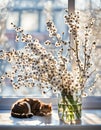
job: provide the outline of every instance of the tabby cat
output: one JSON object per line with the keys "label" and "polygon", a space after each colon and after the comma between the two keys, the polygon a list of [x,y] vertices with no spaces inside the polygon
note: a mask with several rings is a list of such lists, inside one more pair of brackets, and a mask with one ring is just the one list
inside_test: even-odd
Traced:
{"label": "tabby cat", "polygon": [[52,108],[51,104],[47,104],[37,99],[27,98],[23,98],[25,99],[20,99],[18,100],[12,105],[11,110],[11,115],[12,117],[21,118],[29,118],[33,116],[33,115],[42,116],[46,116],[51,114]]}

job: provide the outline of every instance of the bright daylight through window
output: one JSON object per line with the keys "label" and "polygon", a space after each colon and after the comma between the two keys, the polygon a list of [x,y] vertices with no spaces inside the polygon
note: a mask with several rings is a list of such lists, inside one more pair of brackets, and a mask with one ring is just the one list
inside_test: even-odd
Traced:
{"label": "bright daylight through window", "polygon": [[[57,90],[62,91],[69,83],[68,91],[73,92],[75,91],[74,86],[81,89],[85,86],[94,86],[87,88],[83,94],[90,96],[94,95],[97,96],[101,96],[101,75],[100,77],[101,69],[101,53],[100,55],[101,47],[100,25],[101,23],[101,0],[87,0],[89,1],[81,0],[82,1],[74,0],[71,2],[67,0],[4,0],[6,1],[1,0],[0,3],[0,66],[0,97],[7,96],[13,97],[16,96],[30,96],[41,97],[44,95],[47,97],[55,97]],[[68,17],[66,15],[68,8],[72,14],[76,10],[75,18],[70,13]],[[73,72],[73,76],[71,73],[72,69],[76,65],[74,64],[78,65],[75,72]],[[77,59],[72,59],[71,53],[77,57]],[[65,71],[67,66],[69,72]],[[78,76],[75,76],[78,71],[79,71]],[[84,33],[80,32],[85,29]],[[53,94],[51,91],[48,90],[53,90]],[[72,41],[72,47],[70,44]],[[57,62],[57,59],[61,61]],[[91,77],[89,81],[88,80],[89,77]],[[79,84],[77,83],[79,79]],[[73,66],[71,67],[72,62]],[[75,77],[75,81],[73,78]],[[71,60],[71,62],[68,61]]]}

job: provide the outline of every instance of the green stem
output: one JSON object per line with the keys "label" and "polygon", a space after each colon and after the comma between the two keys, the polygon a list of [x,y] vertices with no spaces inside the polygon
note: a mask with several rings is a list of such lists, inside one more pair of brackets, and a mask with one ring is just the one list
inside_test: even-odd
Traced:
{"label": "green stem", "polygon": [[82,116],[81,115],[79,111],[78,110],[78,106],[76,100],[75,102],[72,95],[66,95],[66,96],[72,107],[78,119]]}
{"label": "green stem", "polygon": [[[78,110],[78,100],[76,101],[74,100],[73,95],[69,94],[67,95],[65,92],[64,90],[62,93],[63,102],[66,104],[67,104],[67,107],[69,102],[71,104],[71,108],[69,110],[71,113],[71,115],[75,115],[73,113],[74,111],[78,119],[82,118],[81,117],[81,110]],[[72,117],[71,116],[71,118],[72,118]]]}

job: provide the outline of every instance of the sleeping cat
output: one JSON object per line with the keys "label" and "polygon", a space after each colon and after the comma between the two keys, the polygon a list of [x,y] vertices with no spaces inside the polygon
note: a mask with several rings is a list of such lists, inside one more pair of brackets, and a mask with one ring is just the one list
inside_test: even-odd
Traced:
{"label": "sleeping cat", "polygon": [[12,105],[11,110],[11,116],[18,118],[29,118],[33,116],[33,115],[42,116],[46,116],[51,114],[52,108],[51,104],[47,104],[39,100],[30,98],[23,98],[25,99],[20,99],[18,100]]}

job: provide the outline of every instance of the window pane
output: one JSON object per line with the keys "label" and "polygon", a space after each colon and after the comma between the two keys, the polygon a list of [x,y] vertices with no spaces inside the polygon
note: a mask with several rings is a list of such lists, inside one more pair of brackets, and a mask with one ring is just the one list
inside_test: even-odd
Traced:
{"label": "window pane", "polygon": [[21,27],[24,28],[25,31],[37,31],[38,29],[38,16],[37,12],[35,13],[36,12],[30,13],[26,13],[25,11],[22,15],[21,20]]}
{"label": "window pane", "polygon": [[[94,36],[93,38],[94,38],[97,43],[96,52],[96,56],[94,60],[96,67],[96,68],[100,75],[101,73],[101,0],[79,0],[81,1],[75,0],[75,4],[76,10],[79,10],[80,12],[81,23],[84,25],[85,24],[87,24],[88,20],[89,22],[91,18],[94,18],[94,23],[93,32],[92,32]],[[95,87],[93,93],[90,95],[98,95],[96,96],[100,95],[101,97],[101,74],[100,77],[98,81],[95,85]]]}
{"label": "window pane", "polygon": [[[44,0],[8,0],[4,2],[1,0],[3,2],[0,2],[0,50],[8,51],[12,51],[13,49],[18,50],[23,49],[26,44],[21,42],[16,42],[15,39],[15,32],[14,32],[12,27],[11,25],[12,21],[15,25],[23,28],[26,34],[29,33],[34,37],[32,38],[38,38],[43,45],[44,41],[48,39],[48,33],[46,29],[46,14],[44,13],[45,5],[49,6],[50,9],[51,7],[51,12],[50,12],[52,16],[57,28],[59,33],[60,31],[61,35],[63,30],[65,33],[64,39],[68,39],[67,30],[67,26],[64,25],[64,18],[63,20],[64,9],[67,8],[68,4],[68,0]],[[11,84],[11,79],[7,78],[3,81],[1,78],[3,78],[2,75],[4,74],[12,71],[12,66],[5,60],[0,59],[0,94],[2,96],[13,96],[17,95],[18,96],[27,95],[42,96],[41,91],[37,86],[29,88],[24,86],[21,86],[21,88],[16,90],[14,89],[13,88]],[[0,56],[2,56],[2,53],[4,52],[0,52]],[[51,96],[51,92],[49,95]]]}

